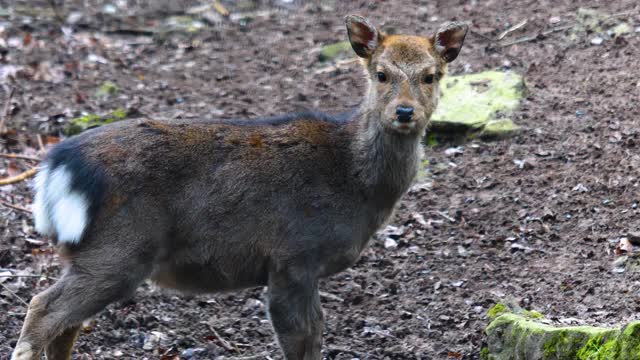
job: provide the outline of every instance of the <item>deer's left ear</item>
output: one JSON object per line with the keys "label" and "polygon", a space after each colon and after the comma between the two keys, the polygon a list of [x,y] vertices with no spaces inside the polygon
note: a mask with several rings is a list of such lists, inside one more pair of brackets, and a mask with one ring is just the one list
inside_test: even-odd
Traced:
{"label": "deer's left ear", "polygon": [[438,54],[447,62],[451,62],[457,58],[468,30],[468,25],[461,22],[450,22],[442,25],[434,36],[433,41],[434,47]]}

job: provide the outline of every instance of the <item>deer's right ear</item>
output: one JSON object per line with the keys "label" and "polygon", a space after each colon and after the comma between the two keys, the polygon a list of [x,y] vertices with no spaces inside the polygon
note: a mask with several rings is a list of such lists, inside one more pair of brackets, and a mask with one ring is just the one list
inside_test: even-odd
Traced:
{"label": "deer's right ear", "polygon": [[348,15],[345,20],[348,32],[349,40],[353,49],[358,56],[365,58],[369,58],[380,44],[380,34],[376,28],[366,19],[360,16],[354,15]]}

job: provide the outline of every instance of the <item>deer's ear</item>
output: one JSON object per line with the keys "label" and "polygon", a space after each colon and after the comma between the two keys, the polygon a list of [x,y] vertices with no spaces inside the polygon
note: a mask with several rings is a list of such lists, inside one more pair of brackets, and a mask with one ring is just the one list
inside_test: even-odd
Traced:
{"label": "deer's ear", "polygon": [[374,52],[380,44],[380,33],[368,20],[360,16],[354,15],[348,15],[345,20],[348,32],[349,40],[353,49],[358,56],[365,58],[369,58]]}
{"label": "deer's ear", "polygon": [[442,25],[434,36],[433,41],[434,47],[438,54],[447,62],[451,62],[457,58],[468,30],[468,25],[461,22],[450,22]]}

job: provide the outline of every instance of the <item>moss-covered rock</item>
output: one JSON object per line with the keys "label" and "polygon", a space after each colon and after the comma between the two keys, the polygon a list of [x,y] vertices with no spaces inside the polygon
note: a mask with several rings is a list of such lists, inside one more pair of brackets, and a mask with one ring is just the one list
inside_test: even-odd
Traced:
{"label": "moss-covered rock", "polygon": [[482,355],[485,359],[498,360],[633,360],[640,360],[640,322],[633,322],[622,328],[611,328],[584,326],[575,326],[569,327],[555,326],[546,320],[542,320],[543,316],[539,312],[523,311],[519,313],[512,313],[505,305],[492,307],[488,315],[498,315],[491,322],[485,331],[487,335],[487,346]]}
{"label": "moss-covered rock", "polygon": [[65,135],[70,136],[75,135],[90,128],[101,126],[107,124],[125,119],[129,117],[129,112],[125,109],[119,108],[103,116],[95,114],[87,114],[70,120],[65,129]]}
{"label": "moss-covered rock", "polygon": [[517,133],[520,129],[511,119],[505,118],[504,119],[494,120],[489,121],[482,129],[479,134],[480,138],[487,140],[496,140],[508,138]]}
{"label": "moss-covered rock", "polygon": [[634,32],[632,26],[626,22],[620,22],[620,18],[597,9],[587,8],[579,8],[576,13],[576,21],[570,32],[570,38],[573,40],[577,40],[586,37],[586,35],[594,33],[608,36],[617,37]]}
{"label": "moss-covered rock", "polygon": [[430,130],[438,134],[448,135],[465,138],[479,136],[485,139],[499,139],[511,136],[520,129],[508,117],[519,105],[524,93],[525,88],[523,78],[514,72],[490,71],[480,73],[446,77],[441,84],[442,95],[437,109],[433,115],[430,124]]}

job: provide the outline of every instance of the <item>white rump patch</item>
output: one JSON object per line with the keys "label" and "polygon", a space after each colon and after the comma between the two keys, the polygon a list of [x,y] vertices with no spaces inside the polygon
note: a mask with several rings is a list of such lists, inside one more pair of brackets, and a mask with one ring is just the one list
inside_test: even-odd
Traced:
{"label": "white rump patch", "polygon": [[32,209],[35,220],[35,228],[38,233],[45,235],[52,235],[53,229],[51,222],[47,214],[44,196],[46,183],[49,173],[48,168],[44,165],[38,172],[35,178],[34,189],[36,193]]}
{"label": "white rump patch", "polygon": [[75,244],[80,241],[88,222],[88,215],[89,203],[84,195],[77,191],[71,191],[71,174],[63,164],[51,172],[45,167],[39,171],[35,181],[36,194],[33,208],[36,225],[36,230],[42,234],[51,235],[57,235],[58,242]]}

